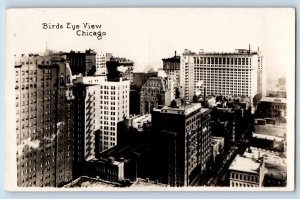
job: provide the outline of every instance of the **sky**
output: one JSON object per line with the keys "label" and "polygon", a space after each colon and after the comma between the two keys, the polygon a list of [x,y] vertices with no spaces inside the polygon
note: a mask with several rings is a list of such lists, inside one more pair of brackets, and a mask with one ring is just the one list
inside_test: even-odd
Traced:
{"label": "sky", "polygon": [[[287,69],[295,67],[295,14],[293,9],[271,8],[241,9],[222,9],[210,8],[202,9],[192,8],[180,9],[176,8],[168,9],[159,8],[145,9],[138,8],[134,9],[107,9],[41,9],[11,10],[7,11],[7,38],[11,40],[10,47],[12,52],[17,55],[22,54],[43,52],[47,48],[52,50],[65,51],[73,50],[82,51],[89,48],[94,49],[98,52],[111,52],[115,56],[125,57],[131,59],[135,62],[135,71],[146,71],[150,68],[162,68],[162,58],[174,56],[174,50],[180,55],[185,48],[197,52],[201,49],[206,51],[231,52],[239,48],[248,48],[250,44],[252,50],[259,48],[265,58],[268,77],[281,77],[292,71]],[[75,31],[65,28],[68,22],[82,27],[84,23],[97,24],[102,25],[100,30],[106,33],[100,41],[95,37],[87,37],[77,36]],[[59,23],[65,27],[62,29],[43,29],[43,23],[55,25]]]}

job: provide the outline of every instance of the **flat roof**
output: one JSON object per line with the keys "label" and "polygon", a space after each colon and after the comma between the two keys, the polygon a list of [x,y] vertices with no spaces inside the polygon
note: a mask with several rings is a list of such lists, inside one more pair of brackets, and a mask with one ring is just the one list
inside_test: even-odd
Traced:
{"label": "flat roof", "polygon": [[285,132],[286,134],[287,129],[283,127],[271,125],[254,125],[254,133],[259,134],[265,135],[269,135],[278,137],[282,137],[283,139]]}
{"label": "flat roof", "polygon": [[229,170],[233,170],[238,171],[251,173],[258,174],[260,169],[261,163],[254,159],[246,157],[240,156],[238,155],[233,161],[229,168]]}
{"label": "flat roof", "polygon": [[274,97],[261,97],[263,98],[259,101],[262,102],[267,102],[282,103],[286,103],[286,98]]}
{"label": "flat roof", "polygon": [[131,187],[168,187],[168,185],[155,182],[156,181],[150,181],[152,180],[138,178],[137,182],[132,185]]}
{"label": "flat roof", "polygon": [[251,147],[251,152],[248,152],[247,149],[243,155],[243,156],[249,158],[249,159],[252,158],[258,159],[260,157],[264,157],[266,168],[268,164],[269,165],[286,165],[286,159],[285,154],[277,152]]}
{"label": "flat roof", "polygon": [[162,111],[160,112],[165,113],[182,114],[187,115],[198,109],[200,110],[201,109],[201,113],[207,111],[208,109],[201,108],[201,104],[202,103],[190,103],[188,104],[182,105],[175,107],[164,106],[162,109],[155,109],[155,111]]}
{"label": "flat roof", "polygon": [[261,134],[257,133],[253,133],[253,137],[257,138],[271,140],[282,141],[285,140],[281,137],[270,135]]}
{"label": "flat roof", "polygon": [[117,183],[114,183],[107,181],[99,179],[89,177],[85,176],[80,176],[80,177],[65,185],[64,187],[68,188],[69,187],[83,187],[87,188],[96,187],[117,187],[121,186]]}

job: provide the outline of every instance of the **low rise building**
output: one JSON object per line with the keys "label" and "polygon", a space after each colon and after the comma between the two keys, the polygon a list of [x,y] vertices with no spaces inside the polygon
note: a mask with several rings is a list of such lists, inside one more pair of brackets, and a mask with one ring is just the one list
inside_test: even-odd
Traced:
{"label": "low rise building", "polygon": [[287,171],[286,156],[284,153],[280,153],[261,149],[250,147],[252,148],[248,148],[242,156],[237,156],[229,168],[230,187],[257,187],[286,186],[287,176]]}
{"label": "low rise building", "polygon": [[265,170],[264,164],[263,160],[259,160],[245,157],[241,156],[237,156],[234,160],[229,169],[230,173],[230,187],[261,187],[263,183],[263,178]]}
{"label": "low rise building", "polygon": [[261,118],[275,118],[282,119],[286,118],[287,115],[286,98],[272,97],[263,97],[258,104],[257,113]]}

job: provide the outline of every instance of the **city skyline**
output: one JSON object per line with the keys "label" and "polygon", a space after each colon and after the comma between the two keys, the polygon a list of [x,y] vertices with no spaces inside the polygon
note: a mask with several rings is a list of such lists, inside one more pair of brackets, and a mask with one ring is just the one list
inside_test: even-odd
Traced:
{"label": "city skyline", "polygon": [[270,190],[274,188],[285,191],[294,189],[294,114],[295,28],[294,9],[232,9],[176,8],[172,9],[142,8],[117,9],[102,8],[81,10],[75,9],[13,9],[7,11],[6,80],[6,165],[6,188],[10,190],[23,190],[35,188],[64,188],[93,188],[103,190],[107,187],[135,189],[141,187],[146,191],[148,187],[191,188],[181,190],[208,190],[213,189],[228,190]]}
{"label": "city skyline", "polygon": [[[92,8],[83,20],[75,16],[76,12],[69,10],[65,10],[63,14],[55,14],[54,18],[51,10],[35,11],[35,15],[45,13],[44,18],[32,20],[33,12],[22,12],[23,21],[17,22],[16,30],[24,29],[13,36],[17,45],[15,47],[15,54],[30,53],[38,53],[43,52],[46,48],[67,51],[74,50],[76,51],[91,48],[99,52],[110,52],[117,56],[121,55],[135,61],[135,71],[146,71],[152,68],[162,68],[162,57],[172,57],[175,50],[179,54],[183,53],[184,49],[188,49],[197,53],[201,48],[206,52],[232,52],[236,49],[248,49],[251,45],[251,50],[256,51],[259,47],[266,60],[268,78],[272,77],[276,78],[290,76],[285,69],[293,66],[295,61],[293,58],[295,53],[294,41],[294,21],[288,20],[290,16],[289,10],[275,9],[192,9],[187,10],[174,8],[165,11],[162,9],[149,9],[145,10],[141,9],[104,9],[100,12]],[[72,30],[58,29],[42,29],[42,23],[49,23],[52,25],[61,24],[65,25],[67,22],[73,24],[80,24],[88,22],[92,24],[100,24],[107,35],[100,40],[95,38],[85,37],[78,37]],[[32,43],[21,39],[29,37],[39,38],[36,42]],[[65,37],[66,42],[59,42],[56,37]],[[191,43],[187,42],[187,38],[195,40]],[[120,17],[121,10],[126,17]],[[134,20],[135,16],[139,16],[139,21]],[[65,15],[68,14],[70,20],[66,20]],[[77,42],[72,42],[75,38]],[[27,25],[31,22],[31,26]],[[183,17],[178,18],[178,15]]]}

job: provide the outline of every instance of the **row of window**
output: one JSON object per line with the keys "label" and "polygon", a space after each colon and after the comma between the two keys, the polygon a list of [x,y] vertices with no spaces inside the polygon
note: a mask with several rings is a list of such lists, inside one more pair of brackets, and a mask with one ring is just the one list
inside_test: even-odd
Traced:
{"label": "row of window", "polygon": [[[21,71],[23,76],[24,75],[26,74],[24,73],[28,74],[33,75],[31,74],[36,74],[37,72],[37,70],[23,70]],[[16,76],[20,75],[19,74],[19,71],[18,70],[14,71],[16,72]],[[29,62],[26,62],[26,64],[29,64]],[[22,62],[23,65],[25,62]],[[30,62],[31,64],[33,63],[31,62]]]}
{"label": "row of window", "polygon": [[236,65],[246,65],[250,64],[251,66],[251,58],[232,58],[234,57],[229,58],[213,57],[194,57],[194,64],[219,64]]}
{"label": "row of window", "polygon": [[231,178],[234,179],[243,181],[258,182],[259,182],[258,176],[251,175],[247,174],[243,174],[239,173],[231,172]]}
{"label": "row of window", "polygon": [[258,185],[251,184],[247,183],[235,182],[231,182],[231,187],[257,187]]}

